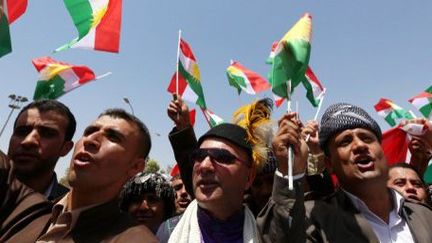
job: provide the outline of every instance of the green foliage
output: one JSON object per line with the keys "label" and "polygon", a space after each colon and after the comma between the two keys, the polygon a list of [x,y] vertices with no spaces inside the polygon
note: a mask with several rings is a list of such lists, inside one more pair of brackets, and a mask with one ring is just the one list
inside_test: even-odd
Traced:
{"label": "green foliage", "polygon": [[145,166],[144,172],[152,173],[159,172],[160,168],[158,161],[155,160],[150,158],[147,162]]}

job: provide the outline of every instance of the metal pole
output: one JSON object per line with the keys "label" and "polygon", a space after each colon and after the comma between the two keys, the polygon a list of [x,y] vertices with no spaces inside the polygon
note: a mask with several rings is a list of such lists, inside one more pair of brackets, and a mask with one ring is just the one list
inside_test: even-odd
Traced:
{"label": "metal pole", "polygon": [[134,110],[128,98],[126,97],[123,98],[124,102],[128,104],[131,110],[132,115],[134,115]]}
{"label": "metal pole", "polygon": [[0,137],[1,137],[15,109],[19,109],[20,108],[20,104],[21,102],[23,103],[28,101],[29,100],[25,97],[21,96],[17,96],[14,94],[12,94],[8,96],[11,100],[8,106],[9,108],[10,106],[11,110],[0,132]]}
{"label": "metal pole", "polygon": [[12,108],[3,126],[0,132],[0,138],[1,136],[2,135],[5,128],[8,123],[9,120],[12,114],[15,109],[16,108]]}

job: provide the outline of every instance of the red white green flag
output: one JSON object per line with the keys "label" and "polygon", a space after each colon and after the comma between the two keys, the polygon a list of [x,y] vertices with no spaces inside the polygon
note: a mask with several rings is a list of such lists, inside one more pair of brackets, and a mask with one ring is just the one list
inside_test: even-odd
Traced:
{"label": "red white green flag", "polygon": [[281,97],[288,98],[287,87],[287,81],[291,82],[291,92],[304,78],[308,66],[310,55],[311,46],[310,43],[312,31],[312,18],[310,14],[306,13],[283,37],[278,43],[274,51],[274,56],[270,73],[270,80],[273,93]]}
{"label": "red white green flag", "polygon": [[414,117],[406,110],[397,105],[392,101],[388,99],[384,98],[381,98],[377,104],[374,107],[380,116],[384,117],[384,118],[387,122],[392,127],[396,125],[396,119],[413,119]]}
{"label": "red white green flag", "polygon": [[55,99],[74,89],[79,87],[84,84],[95,79],[96,79],[94,72],[86,66],[79,66],[57,61],[49,57],[40,57],[32,60],[33,64],[41,76],[37,82],[33,99],[36,100],[44,98],[47,99]]}
{"label": "red white green flag", "polygon": [[9,24],[11,24],[21,16],[24,14],[27,8],[28,2],[27,0],[6,0],[7,4],[7,13]]}
{"label": "red white green flag", "polygon": [[267,80],[266,80],[257,73],[250,70],[246,68],[238,62],[234,61],[227,69],[226,73],[228,78],[229,84],[237,89],[239,94],[242,90],[249,94],[254,95],[258,93],[266,90],[270,88],[270,85]]}
{"label": "red white green flag", "polygon": [[[203,91],[201,84],[201,80],[199,68],[195,57],[188,43],[182,39],[180,39],[179,56],[178,65],[179,75],[179,94],[186,100],[188,100],[199,105],[200,107],[205,109],[206,107]],[[180,82],[181,76],[185,82],[186,80],[186,85],[181,85]],[[188,97],[183,97],[185,91],[187,96]],[[175,86],[175,75],[174,77],[174,88]],[[184,91],[180,91],[181,88]]]}
{"label": "red white green flag", "polygon": [[422,113],[424,117],[428,119],[432,119],[431,115],[432,111],[432,86],[429,87],[429,88],[412,98],[408,100],[408,101],[414,106]]}
{"label": "red white green flag", "polygon": [[[179,73],[178,76],[178,93],[182,98],[184,100],[188,101],[192,103],[197,103],[197,101],[201,102],[201,100],[195,92],[191,87],[183,76]],[[177,90],[176,85],[176,73],[174,73],[172,77],[169,85],[167,91],[171,93],[172,94],[176,94]],[[202,100],[204,101],[203,97]],[[205,101],[204,104],[205,106]]]}
{"label": "red white green flag", "polygon": [[2,2],[0,1],[0,57],[4,56],[12,51],[11,41],[9,29],[9,25],[8,20],[4,11]]}
{"label": "red white green flag", "polygon": [[283,103],[285,99],[285,98],[277,96],[277,95],[273,93],[274,102],[276,106],[276,107],[280,107]]}
{"label": "red white green flag", "polygon": [[318,107],[319,104],[323,98],[325,93],[325,89],[315,75],[310,67],[308,67],[305,74],[305,77],[302,82],[307,91],[306,96],[311,103],[314,107]]}
{"label": "red white green flag", "polygon": [[122,0],[64,0],[65,5],[70,14],[79,34],[77,38],[66,44],[56,49],[55,52],[61,51],[70,48],[80,48],[118,53],[119,51],[122,10]]}
{"label": "red white green flag", "polygon": [[211,111],[207,109],[203,109],[203,114],[204,112],[205,117],[211,128],[223,123],[224,123],[224,120],[215,114]]}

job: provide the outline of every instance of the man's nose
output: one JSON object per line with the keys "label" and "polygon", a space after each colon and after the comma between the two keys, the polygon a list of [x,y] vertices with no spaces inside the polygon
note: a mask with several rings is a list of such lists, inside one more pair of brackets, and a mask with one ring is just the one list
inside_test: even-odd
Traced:
{"label": "man's nose", "polygon": [[24,139],[21,143],[24,146],[35,146],[39,144],[40,137],[38,131],[35,129],[34,128],[31,132],[26,135]]}
{"label": "man's nose", "polygon": [[367,151],[368,145],[367,147],[367,143],[365,143],[362,139],[358,137],[354,137],[353,140],[353,150],[357,152]]}
{"label": "man's nose", "polygon": [[98,150],[100,146],[100,136],[101,136],[100,132],[95,132],[91,134],[82,138],[83,140],[83,144],[86,150],[90,150],[88,151],[94,150]]}
{"label": "man's nose", "polygon": [[211,160],[210,156],[208,156],[204,158],[203,161],[200,162],[198,166],[200,167],[198,168],[201,173],[209,173],[214,172],[214,168],[215,169],[212,161]]}

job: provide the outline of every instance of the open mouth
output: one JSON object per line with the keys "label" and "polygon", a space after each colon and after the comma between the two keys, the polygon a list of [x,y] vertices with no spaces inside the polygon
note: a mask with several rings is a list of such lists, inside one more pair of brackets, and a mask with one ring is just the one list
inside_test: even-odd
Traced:
{"label": "open mouth", "polygon": [[87,153],[78,153],[75,157],[74,161],[74,165],[81,167],[88,165],[93,161],[93,158]]}
{"label": "open mouth", "polygon": [[198,187],[202,190],[208,190],[213,189],[219,185],[219,183],[217,181],[213,180],[199,180],[197,184],[197,188]]}
{"label": "open mouth", "polygon": [[355,163],[361,171],[366,171],[375,169],[374,168],[374,159],[371,157],[367,155],[362,155],[357,157],[354,162],[356,162]]}

